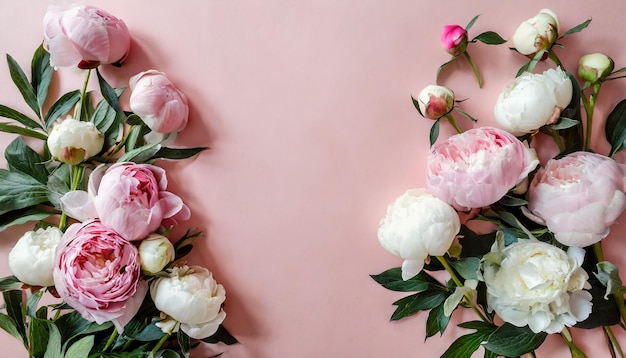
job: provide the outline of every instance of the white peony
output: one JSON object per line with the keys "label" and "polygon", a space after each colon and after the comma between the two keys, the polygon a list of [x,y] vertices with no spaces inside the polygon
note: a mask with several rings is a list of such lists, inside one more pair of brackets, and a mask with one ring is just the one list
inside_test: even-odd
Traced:
{"label": "white peony", "polygon": [[561,111],[571,102],[573,91],[571,80],[560,67],[556,69],[550,69],[541,74],[537,74],[526,72],[508,83],[498,98],[494,110],[494,116],[501,127],[515,136],[519,136],[533,132],[545,125],[555,123],[560,117]]}
{"label": "white peony", "polygon": [[156,234],[152,234],[142,241],[138,248],[141,266],[143,271],[148,274],[154,274],[163,270],[163,268],[173,260],[175,256],[175,250],[172,244],[168,238],[164,236]]}
{"label": "white peony", "polygon": [[51,155],[61,161],[68,164],[75,165],[99,153],[102,149],[104,142],[104,136],[101,134],[93,123],[89,122],[80,121],[73,118],[66,118],[66,119],[54,125],[48,136],[47,142]]}
{"label": "white peony", "polygon": [[581,79],[590,83],[596,83],[605,79],[614,69],[614,61],[609,57],[601,53],[593,53],[591,54],[586,54],[580,58],[578,66],[578,73]]}
{"label": "white peony", "polygon": [[[215,333],[225,318],[226,314],[221,308],[225,300],[225,288],[213,279],[212,274],[205,268],[197,266],[183,266],[167,269],[167,277],[160,277],[150,284],[150,293],[156,308],[180,323],[180,329],[192,338],[201,339],[211,336]],[[161,328],[165,331],[171,329],[171,325],[166,324]]]}
{"label": "white peony", "polygon": [[39,229],[35,231],[28,231],[20,238],[12,249],[9,254],[8,261],[11,272],[22,282],[34,286],[40,286],[45,287],[54,285],[53,274],[52,275],[56,247],[60,241],[63,234],[57,227],[49,227],[45,229]]}
{"label": "white peony", "polygon": [[416,275],[422,270],[424,263],[428,256],[442,256],[447,252],[460,228],[460,221],[457,212],[447,203],[429,193],[424,189],[412,189],[396,199],[388,208],[386,216],[381,222],[378,232],[378,239],[383,248],[405,260],[402,266],[402,277],[405,281]]}
{"label": "white peony", "polygon": [[548,9],[542,9],[538,14],[520,24],[512,37],[513,44],[516,50],[522,54],[532,56],[540,50],[549,50],[557,38],[560,26],[560,21],[558,16],[552,11]]}
{"label": "white peony", "polygon": [[446,87],[437,85],[427,85],[419,94],[417,100],[421,114],[426,118],[436,120],[450,112],[453,108],[455,99],[454,92],[450,89]]}
{"label": "white peony", "polygon": [[522,239],[517,242],[503,248],[497,242],[483,264],[483,278],[487,286],[487,303],[504,321],[519,327],[528,326],[534,332],[559,333],[566,326],[572,326],[588,317],[591,312],[591,294],[585,290],[591,287],[587,281],[589,275],[580,267],[584,257],[584,250],[572,246],[567,252],[547,243]]}

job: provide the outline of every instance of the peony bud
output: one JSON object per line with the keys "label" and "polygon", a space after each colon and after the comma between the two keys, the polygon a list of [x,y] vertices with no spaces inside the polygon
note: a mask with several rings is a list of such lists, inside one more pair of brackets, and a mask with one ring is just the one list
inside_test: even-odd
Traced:
{"label": "peony bud", "polygon": [[532,57],[540,50],[549,50],[557,39],[560,25],[560,21],[557,15],[552,11],[548,9],[542,9],[538,14],[519,25],[512,38],[513,44],[516,50],[522,54]]}
{"label": "peony bud", "polygon": [[614,67],[614,61],[609,57],[600,53],[594,53],[582,56],[580,60],[579,59],[578,72],[580,78],[587,82],[594,83],[601,81],[613,71]]}
{"label": "peony bud", "polygon": [[452,110],[454,106],[454,92],[447,87],[435,85],[429,85],[422,90],[419,94],[418,99],[419,108],[422,115],[426,118],[435,120],[441,118]]}
{"label": "peony bud", "polygon": [[455,56],[462,54],[466,50],[468,38],[467,37],[467,31],[462,27],[458,25],[447,25],[443,27],[441,35],[441,42],[444,48],[451,54]]}
{"label": "peony bud", "polygon": [[12,273],[22,282],[34,286],[40,286],[45,287],[54,285],[52,270],[54,265],[55,250],[62,237],[62,233],[57,227],[49,227],[45,229],[39,229],[35,231],[28,231],[21,237],[9,253],[8,262]]}
{"label": "peony bud", "polygon": [[104,136],[101,134],[93,123],[80,121],[72,118],[67,118],[59,123],[55,124],[49,134],[47,142],[51,155],[61,161],[68,164],[75,165],[95,155],[101,151],[104,143]]}
{"label": "peony bud", "polygon": [[173,245],[167,237],[156,234],[151,234],[139,244],[139,252],[141,267],[144,272],[151,275],[161,271],[175,258],[175,251]]}

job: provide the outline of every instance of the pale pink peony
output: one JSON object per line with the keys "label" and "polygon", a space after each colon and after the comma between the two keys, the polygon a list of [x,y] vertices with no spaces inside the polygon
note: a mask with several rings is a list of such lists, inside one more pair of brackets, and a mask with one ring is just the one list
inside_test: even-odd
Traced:
{"label": "pale pink peony", "polygon": [[132,77],[129,82],[131,93],[129,104],[132,111],[141,117],[144,123],[152,130],[159,133],[165,133],[178,132],[183,130],[187,124],[189,112],[188,103],[184,94],[176,88],[172,82],[162,73],[155,70],[149,70],[138,74]]}
{"label": "pale pink peony", "polygon": [[138,311],[148,289],[148,284],[140,280],[140,263],[137,248],[117,233],[96,220],[80,224],[74,224],[69,227],[57,247],[53,272],[54,283],[59,296],[86,319],[100,324],[112,320],[119,333]]}
{"label": "pale pink peony", "polygon": [[77,67],[83,69],[95,68],[101,64],[120,63],[126,58],[130,45],[130,37],[128,29],[124,22],[103,10],[92,6],[76,5],[71,7],[56,5],[51,5],[44,17],[43,23],[44,27],[44,43],[46,48],[50,53],[50,65],[57,67]]}
{"label": "pale pink peony", "polygon": [[155,232],[163,223],[166,228],[178,220],[187,220],[190,216],[190,210],[183,202],[181,198],[167,190],[167,180],[165,170],[156,165],[127,163],[117,163],[109,167],[102,165],[96,168],[90,176],[88,192],[77,190],[68,192],[61,199],[62,208],[70,216],[80,221],[84,221],[94,218],[99,218],[103,224],[113,229],[126,239],[130,241],[143,239],[151,233]]}
{"label": "pale pink peony", "polygon": [[575,152],[557,160],[549,160],[545,167],[540,169],[531,183],[528,194],[529,208],[535,215],[544,220],[549,230],[553,232],[557,240],[563,244],[570,246],[584,247],[596,243],[608,235],[610,227],[620,215],[626,206],[626,172],[622,166],[608,157],[598,154],[586,152]]}
{"label": "pale pink peony", "polygon": [[451,137],[444,141],[434,145],[427,159],[427,179],[430,192],[459,210],[464,210],[483,207],[494,203],[503,197],[510,190],[523,181],[527,176],[538,164],[535,152],[527,147],[515,137],[507,132],[493,127],[479,127]]}
{"label": "pale pink peony", "polygon": [[467,44],[467,31],[462,27],[458,25],[447,25],[443,27],[441,35],[441,42],[444,48],[450,53],[454,55],[458,55],[465,51]]}

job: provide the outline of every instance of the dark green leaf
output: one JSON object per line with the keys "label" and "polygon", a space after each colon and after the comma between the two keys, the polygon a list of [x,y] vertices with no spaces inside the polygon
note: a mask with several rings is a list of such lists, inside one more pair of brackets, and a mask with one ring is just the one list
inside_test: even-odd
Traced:
{"label": "dark green leaf", "polygon": [[119,103],[118,95],[115,90],[111,87],[101,75],[98,69],[96,69],[97,76],[100,89],[101,93],[104,98],[113,109],[118,113],[120,117],[123,117],[123,112]]}
{"label": "dark green leaf", "polygon": [[145,126],[145,124],[141,118],[141,117],[135,114],[130,114],[126,119],[126,123],[130,125],[138,125]]}
{"label": "dark green leaf", "polygon": [[47,183],[49,174],[47,170],[43,159],[39,154],[29,147],[21,137],[18,137],[11,142],[5,151],[5,157],[10,170],[17,171],[30,176],[34,178],[38,181],[43,184]]}
{"label": "dark green leaf", "polygon": [[161,148],[161,144],[152,144],[137,148],[126,153],[119,158],[117,162],[127,162],[129,161],[139,163],[143,163],[151,159]]}
{"label": "dark green leaf", "polygon": [[462,225],[459,234],[460,235],[459,242],[462,247],[461,257],[466,257],[470,256],[481,257],[487,253],[491,251],[491,247],[495,240],[495,232],[481,235],[479,235],[470,230],[466,225]]}
{"label": "dark green leaf", "polygon": [[0,232],[6,229],[11,226],[24,224],[30,221],[36,221],[45,219],[55,214],[56,213],[43,210],[36,207],[29,207],[31,208],[20,209],[11,211],[4,214],[0,215]]}
{"label": "dark green leaf", "polygon": [[580,124],[580,122],[576,120],[568,118],[562,117],[561,117],[558,122],[552,125],[549,127],[553,130],[559,130],[571,128],[576,126]]}
{"label": "dark green leaf", "polygon": [[222,325],[220,325],[217,331],[212,336],[202,339],[202,341],[207,343],[214,344],[221,342],[227,345],[231,345],[239,343],[237,339],[229,333],[227,329]]}
{"label": "dark green leaf", "polygon": [[94,322],[86,321],[76,310],[59,317],[55,322],[64,341],[68,341],[78,336],[85,334],[89,334],[106,330],[112,328],[113,326],[112,322],[107,322],[100,325]]}
{"label": "dark green leaf", "polygon": [[398,267],[387,270],[380,274],[370,276],[378,283],[389,290],[403,292],[419,292],[435,287],[442,287],[440,283],[434,278],[424,271],[422,271],[417,275],[406,281],[402,279],[401,272],[401,268]]}
{"label": "dark green leaf", "polygon": [[127,139],[125,145],[125,151],[130,151],[135,149],[141,146],[145,145],[144,136],[151,131],[147,126],[134,126],[129,130]]}
{"label": "dark green leaf", "polygon": [[490,336],[486,333],[479,332],[475,332],[470,334],[464,335],[456,339],[444,353],[440,358],[470,358],[474,352],[480,348],[482,342],[486,340]]}
{"label": "dark green leaf", "polygon": [[477,122],[477,119],[476,119],[461,109],[457,106],[455,106],[454,109],[462,115],[468,119],[474,122]]}
{"label": "dark green leaf", "polygon": [[0,117],[3,117],[15,120],[29,128],[38,128],[42,129],[41,125],[26,115],[18,111],[4,105],[0,105]]}
{"label": "dark green leaf", "polygon": [[41,299],[43,292],[44,291],[40,290],[31,295],[27,300],[26,305],[26,315],[30,317],[35,318],[37,317],[37,312],[39,300]]}
{"label": "dark green leaf", "polygon": [[588,26],[592,20],[590,18],[582,23],[572,28],[567,31],[561,36],[556,40],[559,40],[567,36],[581,31],[587,27],[589,27]]}
{"label": "dark green leaf", "polygon": [[481,14],[477,15],[473,18],[470,21],[466,26],[465,29],[466,32],[470,30],[473,25],[480,15]]}
{"label": "dark green leaf", "polygon": [[14,125],[7,123],[0,122],[0,131],[8,133],[12,133],[21,135],[34,138],[43,140],[47,140],[47,135],[38,131]]}
{"label": "dark green leaf", "polygon": [[93,346],[95,337],[92,335],[84,337],[79,340],[70,346],[65,353],[64,358],[88,358],[89,353]]}
{"label": "dark green leaf", "polygon": [[421,111],[418,100],[411,96],[412,102],[414,106],[418,112],[422,117],[424,116],[422,112]]}
{"label": "dark green leaf", "polygon": [[609,326],[617,324],[620,322],[620,314],[614,296],[610,294],[605,300],[606,288],[599,280],[596,275],[590,275],[588,281],[591,285],[591,287],[588,291],[592,296],[592,311],[588,318],[581,322],[579,322],[574,326],[579,328],[590,329],[603,326]]}
{"label": "dark green leaf", "polygon": [[50,328],[52,324],[46,319],[34,318],[36,319],[31,319],[29,335],[34,357],[40,357],[44,356],[48,346],[50,332]]}
{"label": "dark green leaf", "polygon": [[130,337],[136,340],[141,341],[147,342],[154,341],[158,340],[162,338],[164,334],[162,330],[153,323],[147,325],[140,331],[135,334],[130,335]]}
{"label": "dark green leaf", "polygon": [[469,322],[465,322],[458,324],[459,327],[467,329],[475,330],[479,332],[487,332],[490,334],[497,329],[497,326],[495,326],[489,323],[481,321],[467,321]]}
{"label": "dark green leaf", "polygon": [[478,280],[477,274],[481,260],[477,257],[467,257],[462,259],[456,260],[448,260],[450,264],[464,279],[469,280]]}
{"label": "dark green leaf", "polygon": [[25,343],[27,340],[26,331],[24,319],[24,315],[22,303],[22,296],[23,292],[20,290],[12,290],[10,291],[4,291],[3,296],[5,304],[5,308],[7,313],[12,319],[15,322],[16,328]]}
{"label": "dark green leaf", "polygon": [[101,100],[98,104],[92,116],[88,117],[91,121],[101,133],[106,133],[111,127],[115,122],[117,114],[113,108],[109,105],[107,101]]}
{"label": "dark green leaf", "polygon": [[195,228],[189,228],[183,236],[183,237],[178,240],[174,245],[175,253],[175,258],[173,262],[175,262],[179,260],[191,252],[193,246],[193,242],[203,233],[200,231],[195,231]]}
{"label": "dark green leaf", "polygon": [[46,114],[44,121],[45,125],[45,129],[48,130],[57,119],[62,116],[68,113],[78,102],[80,98],[80,90],[74,90],[76,91],[69,92],[65,94],[54,103],[50,108]]}
{"label": "dark green leaf", "polygon": [[19,172],[12,172],[4,169],[0,169],[0,215],[13,210],[25,208],[43,203],[47,201],[47,188],[32,177]]}
{"label": "dark green leaf", "polygon": [[526,200],[512,196],[508,195],[506,195],[498,201],[498,203],[504,206],[513,207],[517,207],[527,205],[528,203]]}
{"label": "dark green leaf", "polygon": [[189,158],[199,153],[204,150],[208,149],[207,147],[185,148],[178,149],[174,148],[161,147],[150,159],[152,160],[157,159],[166,159],[177,160]]}
{"label": "dark green leaf", "polygon": [[23,338],[18,330],[15,322],[12,318],[7,315],[3,313],[0,313],[0,328],[8,333],[22,342],[23,342]]}
{"label": "dark green leaf", "polygon": [[427,320],[426,325],[426,338],[430,337],[438,333],[441,335],[444,333],[449,323],[451,316],[446,316],[444,313],[444,303],[430,310]]}
{"label": "dark green leaf", "polygon": [[48,178],[47,186],[48,192],[47,197],[50,202],[57,210],[61,210],[60,199],[63,195],[70,191],[71,182],[70,173],[70,165],[64,164],[60,164]]}
{"label": "dark green leaf", "polygon": [[36,50],[31,61],[32,86],[35,93],[40,108],[42,108],[46,99],[48,93],[48,89],[53,75],[53,69],[50,63],[50,55],[43,47],[42,43]]}
{"label": "dark green leaf", "polygon": [[429,141],[431,148],[435,143],[439,135],[440,125],[441,118],[435,121],[431,127],[430,132]]}
{"label": "dark green leaf", "polygon": [[521,327],[514,326],[508,323],[505,323],[496,329],[489,337],[485,346],[489,350],[500,355],[503,355],[507,357],[516,357],[536,350],[544,341],[547,336],[545,332],[537,333],[532,332],[527,326]]}
{"label": "dark green leaf", "polygon": [[487,31],[480,34],[472,39],[471,42],[474,42],[479,41],[488,45],[498,45],[506,43],[506,40],[501,37],[498,33],[491,31]]}
{"label": "dark green leaf", "polygon": [[525,72],[533,72],[535,67],[542,58],[546,52],[545,50],[539,50],[535,55],[530,61],[521,67],[518,71],[516,75],[516,77],[518,77]]}
{"label": "dark green leaf", "polygon": [[181,352],[182,353],[184,357],[189,357],[190,351],[191,351],[190,344],[190,338],[184,331],[179,329],[177,333],[177,340],[179,344]]}
{"label": "dark green leaf", "polygon": [[394,313],[393,313],[390,320],[398,320],[415,314],[420,311],[431,310],[444,302],[449,295],[448,292],[437,289],[430,290],[424,291],[408,296],[393,303],[394,305],[398,306]]}
{"label": "dark green leaf", "polygon": [[605,134],[608,141],[611,145],[611,150],[609,155],[611,158],[614,154],[623,149],[626,141],[626,98],[618,103],[608,116],[605,126]]}
{"label": "dark green leaf", "polygon": [[49,324],[49,329],[48,344],[45,353],[44,358],[64,358],[62,352],[62,339],[59,330],[55,324]]}
{"label": "dark green leaf", "polygon": [[41,114],[38,101],[35,93],[28,79],[23,71],[19,65],[11,56],[7,54],[7,60],[11,77],[14,83],[17,87],[26,102],[32,110],[36,113],[39,118],[41,118]]}
{"label": "dark green leaf", "polygon": [[83,120],[87,120],[87,119],[93,122],[92,120],[91,120],[94,114],[95,110],[93,106],[92,100],[92,96],[91,91],[87,91],[89,92],[86,92],[85,97],[80,100],[81,101],[80,114],[80,118]]}
{"label": "dark green leaf", "polygon": [[15,290],[19,290],[22,288],[23,284],[22,282],[18,280],[15,276],[8,276],[0,279],[0,291]]}

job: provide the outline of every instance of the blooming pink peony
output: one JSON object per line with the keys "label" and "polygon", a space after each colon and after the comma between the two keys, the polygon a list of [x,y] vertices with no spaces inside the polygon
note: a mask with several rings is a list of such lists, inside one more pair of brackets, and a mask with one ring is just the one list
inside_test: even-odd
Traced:
{"label": "blooming pink peony", "polygon": [[148,289],[148,284],[140,280],[140,263],[137,248],[118,234],[98,221],[90,221],[85,223],[71,225],[63,236],[56,250],[53,276],[56,289],[63,300],[82,315],[86,319],[100,324],[107,321],[112,321],[120,333],[123,328],[138,311]]}
{"label": "blooming pink peony", "polygon": [[68,192],[61,199],[62,208],[69,215],[77,220],[84,221],[94,218],[99,218],[102,223],[114,230],[127,240],[140,240],[158,229],[160,225],[168,226],[173,223],[164,223],[164,219],[181,220],[187,220],[190,216],[190,210],[177,195],[167,191],[167,180],[165,170],[156,165],[127,163],[117,163],[109,167],[102,165],[96,168],[90,176],[88,192],[77,190]]}
{"label": "blooming pink peony", "polygon": [[67,67],[77,67],[83,69],[95,68],[101,64],[119,63],[125,59],[130,46],[130,36],[127,27],[123,21],[102,10],[95,7],[82,5],[69,7],[56,5],[51,5],[44,17],[44,43],[50,54],[50,62],[52,66]]}
{"label": "blooming pink peony", "polygon": [[447,25],[443,27],[441,35],[441,42],[444,48],[450,53],[454,55],[458,55],[464,52],[467,45],[467,31],[462,27],[458,25]]}
{"label": "blooming pink peony", "polygon": [[613,160],[605,156],[587,152],[575,152],[557,160],[549,160],[545,167],[539,170],[530,185],[528,194],[529,208],[532,212],[544,220],[549,230],[553,232],[557,240],[565,245],[583,247],[596,243],[608,235],[610,227],[620,215],[626,206],[626,172],[622,166]]}
{"label": "blooming pink peony", "polygon": [[178,90],[164,74],[155,70],[149,70],[138,74],[132,77],[129,82],[130,88],[132,92],[129,101],[130,108],[135,114],[139,115],[147,126],[152,130],[159,133],[163,133],[178,132],[184,129],[187,123],[189,111],[187,99],[183,93]]}
{"label": "blooming pink peony", "polygon": [[479,127],[460,134],[455,135],[433,146],[432,150],[427,159],[427,173],[428,187],[431,193],[450,204],[459,210],[464,210],[486,206],[498,201],[511,189],[524,180],[527,176],[539,163],[533,150],[528,148],[514,136],[502,130],[492,127]]}

